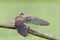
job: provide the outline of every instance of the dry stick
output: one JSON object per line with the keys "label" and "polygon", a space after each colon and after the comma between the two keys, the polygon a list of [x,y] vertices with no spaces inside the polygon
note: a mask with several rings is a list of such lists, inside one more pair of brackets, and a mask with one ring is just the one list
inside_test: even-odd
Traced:
{"label": "dry stick", "polygon": [[[29,28],[28,31],[30,34],[43,38],[50,40],[59,40],[57,38],[44,34],[40,33]],[[15,24],[0,24],[0,27],[5,28],[12,29],[16,29],[14,25]]]}

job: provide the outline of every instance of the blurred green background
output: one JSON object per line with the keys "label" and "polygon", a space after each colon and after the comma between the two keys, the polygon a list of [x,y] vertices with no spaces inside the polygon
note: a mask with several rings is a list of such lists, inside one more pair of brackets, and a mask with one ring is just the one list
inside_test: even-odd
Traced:
{"label": "blurred green background", "polygon": [[[60,29],[60,1],[58,0],[0,0],[0,23],[8,23],[12,21],[13,21],[16,16],[19,15],[20,12],[23,11],[24,11],[26,15],[32,15],[47,21],[51,24],[48,26],[40,26],[27,24],[27,26],[32,27],[30,28],[39,32],[41,32],[47,34],[52,35],[58,38],[60,37],[60,31],[59,33]],[[34,36],[30,34],[29,35],[28,37],[22,37],[22,36],[18,34],[16,30],[7,29],[3,28],[0,28],[0,40],[47,40],[39,37]]]}

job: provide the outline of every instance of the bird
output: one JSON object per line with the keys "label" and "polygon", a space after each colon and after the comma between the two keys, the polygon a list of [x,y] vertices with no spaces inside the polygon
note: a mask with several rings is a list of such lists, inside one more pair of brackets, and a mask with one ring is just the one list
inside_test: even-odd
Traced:
{"label": "bird", "polygon": [[34,16],[25,16],[24,12],[21,12],[20,15],[16,16],[15,19],[15,26],[17,30],[18,33],[25,37],[29,36],[28,35],[28,30],[30,27],[27,28],[25,23],[30,24],[36,25],[47,26],[49,25],[48,21],[46,21]]}

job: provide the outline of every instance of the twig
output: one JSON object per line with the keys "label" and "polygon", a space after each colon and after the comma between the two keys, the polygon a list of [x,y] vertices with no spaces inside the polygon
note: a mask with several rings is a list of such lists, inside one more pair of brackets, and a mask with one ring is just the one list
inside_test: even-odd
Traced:
{"label": "twig", "polygon": [[[51,36],[41,33],[38,32],[31,29],[29,29],[28,32],[33,35],[43,38],[50,40],[59,40],[56,38]],[[16,29],[14,25],[15,24],[0,24],[0,27],[5,28],[12,29]]]}

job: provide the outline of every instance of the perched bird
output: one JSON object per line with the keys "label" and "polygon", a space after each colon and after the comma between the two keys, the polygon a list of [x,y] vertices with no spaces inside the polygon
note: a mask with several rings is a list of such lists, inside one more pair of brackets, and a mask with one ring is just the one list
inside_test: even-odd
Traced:
{"label": "perched bird", "polygon": [[[27,23],[37,25],[46,26],[50,24],[48,22],[38,18],[34,16],[24,16],[26,15],[22,12],[21,11],[20,15],[15,18],[15,25],[17,29],[18,33],[25,37],[28,35],[28,30],[25,23]],[[29,28],[29,27],[28,26],[28,28]]]}

